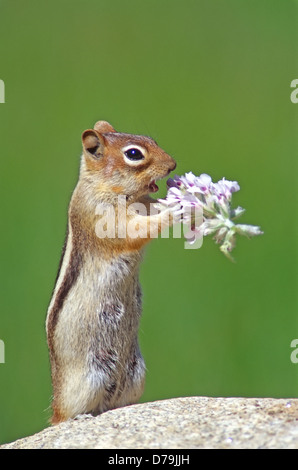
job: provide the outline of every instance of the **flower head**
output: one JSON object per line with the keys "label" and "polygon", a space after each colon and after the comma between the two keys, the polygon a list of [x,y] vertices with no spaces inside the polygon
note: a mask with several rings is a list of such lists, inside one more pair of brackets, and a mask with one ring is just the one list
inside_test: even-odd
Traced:
{"label": "flower head", "polygon": [[[232,194],[240,190],[238,182],[234,181],[230,181],[223,178],[216,183],[212,183],[212,178],[206,174],[202,174],[196,177],[191,171],[183,176],[176,175],[167,181],[168,190],[166,199],[160,199],[159,203],[167,206],[172,209],[175,220],[179,219],[190,228],[185,236],[190,243],[194,243],[194,241],[208,235],[213,234],[215,242],[219,244],[222,252],[231,259],[231,254],[236,242],[236,234],[245,235],[249,237],[263,233],[259,227],[248,225],[235,224],[233,220],[241,215],[245,211],[240,206],[233,210],[231,206]],[[199,210],[202,217],[194,217]]]}

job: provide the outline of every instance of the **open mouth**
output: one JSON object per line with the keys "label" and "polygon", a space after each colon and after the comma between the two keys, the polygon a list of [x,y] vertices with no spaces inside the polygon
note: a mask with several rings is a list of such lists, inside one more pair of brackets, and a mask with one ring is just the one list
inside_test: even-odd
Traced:
{"label": "open mouth", "polygon": [[159,189],[159,188],[156,183],[154,179],[151,183],[150,181],[149,188],[149,192],[154,193],[158,191]]}

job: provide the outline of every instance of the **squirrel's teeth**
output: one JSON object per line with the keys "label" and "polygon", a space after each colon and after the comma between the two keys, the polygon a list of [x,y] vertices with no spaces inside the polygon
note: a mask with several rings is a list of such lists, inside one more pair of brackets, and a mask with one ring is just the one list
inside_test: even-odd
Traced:
{"label": "squirrel's teeth", "polygon": [[155,180],[153,180],[149,185],[149,191],[154,193],[158,191],[159,188],[158,187],[155,182]]}

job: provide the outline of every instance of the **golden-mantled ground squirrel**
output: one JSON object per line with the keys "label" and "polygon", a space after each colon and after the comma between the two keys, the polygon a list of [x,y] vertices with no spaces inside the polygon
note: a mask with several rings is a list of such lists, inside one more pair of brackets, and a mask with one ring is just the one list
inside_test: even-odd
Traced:
{"label": "golden-mantled ground squirrel", "polygon": [[[138,344],[138,329],[142,304],[138,272],[144,247],[163,227],[172,223],[167,210],[153,214],[149,210],[154,200],[148,195],[157,191],[156,180],[166,177],[176,166],[176,162],[149,137],[116,132],[110,124],[100,120],[95,126],[82,134],[83,151],[79,179],[69,204],[67,236],[52,298],[49,306],[46,323],[48,345],[50,354],[53,391],[53,407],[52,425],[86,412],[95,415],[107,410],[135,403],[144,391],[145,366]],[[102,208],[111,207],[115,229],[112,236],[99,236],[96,229]],[[136,231],[123,230],[119,216],[119,205],[120,195],[125,202],[124,210],[126,227],[134,227]],[[146,214],[138,209],[141,205],[147,209]]]}

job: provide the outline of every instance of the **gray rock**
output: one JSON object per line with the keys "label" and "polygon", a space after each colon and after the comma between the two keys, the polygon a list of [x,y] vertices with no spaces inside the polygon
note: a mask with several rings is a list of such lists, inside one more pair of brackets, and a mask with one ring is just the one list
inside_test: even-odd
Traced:
{"label": "gray rock", "polygon": [[47,428],[37,434],[0,446],[1,449],[73,449],[77,448],[108,449],[198,449],[202,448],[219,449],[285,448],[289,449],[298,448],[298,399],[246,398],[227,398],[185,397],[133,405],[109,411],[95,417],[84,415],[52,427]]}

